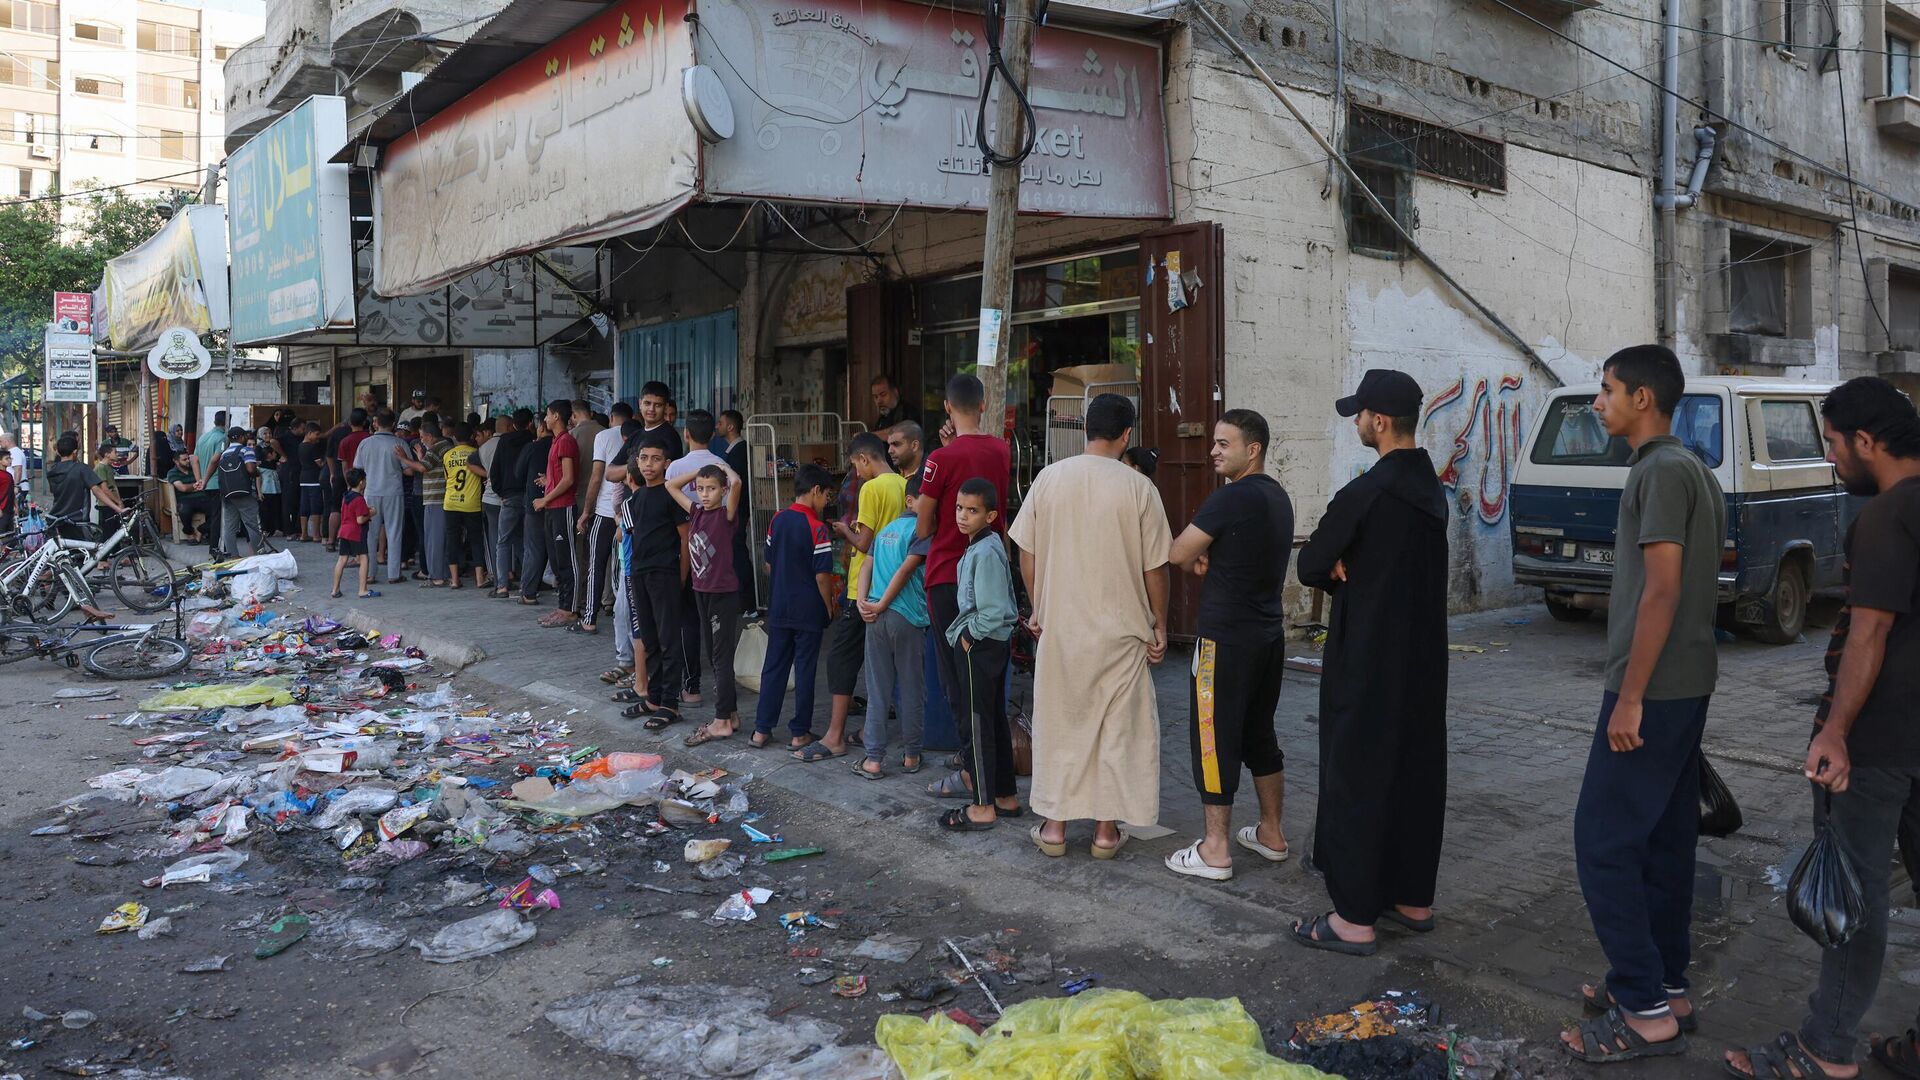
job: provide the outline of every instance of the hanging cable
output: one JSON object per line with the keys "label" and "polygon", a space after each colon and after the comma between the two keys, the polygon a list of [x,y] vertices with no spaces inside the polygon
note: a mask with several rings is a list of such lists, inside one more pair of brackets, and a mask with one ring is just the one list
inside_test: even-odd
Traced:
{"label": "hanging cable", "polygon": [[[1844,62],[1835,65],[1840,103],[1840,127],[1843,145],[1843,162],[1849,189],[1850,224],[1863,285],[1869,305],[1892,347],[1893,337],[1890,327],[1875,297],[1864,253],[1858,214],[1858,193],[1852,170],[1846,83]],[[1838,25],[1837,14],[1832,11],[1831,0],[1827,0],[1830,17],[1837,29]]]}
{"label": "hanging cable", "polygon": [[[982,85],[976,120],[976,138],[986,161],[995,168],[1017,167],[1031,154],[1036,144],[1037,130],[1035,115],[1024,90],[1013,77],[1007,66],[1001,50],[1004,22],[1004,0],[987,0],[984,12],[986,42],[988,53],[987,73]],[[987,109],[996,73],[1018,100],[1023,118],[1024,135],[1020,149],[1010,155],[999,153],[989,141],[987,125]]]}

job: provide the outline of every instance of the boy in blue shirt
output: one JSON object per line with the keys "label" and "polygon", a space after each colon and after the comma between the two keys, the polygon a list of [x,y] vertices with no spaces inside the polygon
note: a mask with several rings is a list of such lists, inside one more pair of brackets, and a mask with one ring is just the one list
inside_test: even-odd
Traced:
{"label": "boy in blue shirt", "polygon": [[1010,640],[1017,618],[1006,545],[991,527],[998,516],[996,488],[988,480],[975,476],[960,486],[955,503],[956,527],[969,545],[958,563],[956,600],[959,614],[943,632],[956,651],[958,723],[964,740],[965,771],[973,778],[973,804],[943,813],[940,826],[951,831],[981,831],[992,828],[999,818],[995,800],[1016,796],[1010,730],[1005,710],[1004,680],[1010,655]]}
{"label": "boy in blue shirt", "polygon": [[868,705],[863,736],[865,755],[852,768],[868,780],[883,777],[889,724],[887,704],[898,685],[896,709],[899,739],[904,745],[903,772],[916,773],[921,770],[925,703],[924,666],[925,632],[929,621],[924,586],[924,544],[916,550],[914,502],[920,485],[917,476],[906,485],[905,511],[873,538],[868,558],[861,563],[856,591],[858,613],[867,626],[864,649]]}
{"label": "boy in blue shirt", "polygon": [[833,481],[825,469],[808,463],[795,470],[795,503],[772,518],[764,548],[764,556],[770,579],[766,624],[767,640],[752,747],[769,746],[791,670],[795,689],[795,713],[789,722],[790,748],[796,750],[814,741],[811,731],[815,681],[823,633],[837,608],[834,585],[831,532],[819,517],[835,493]]}

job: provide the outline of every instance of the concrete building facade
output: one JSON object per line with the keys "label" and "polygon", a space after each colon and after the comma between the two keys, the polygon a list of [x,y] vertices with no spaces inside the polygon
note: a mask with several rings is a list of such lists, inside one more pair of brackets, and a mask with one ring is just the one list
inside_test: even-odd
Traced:
{"label": "concrete building facade", "polygon": [[0,3],[0,199],[101,186],[120,186],[134,196],[200,186],[206,166],[224,158],[224,64],[240,45],[260,34],[260,16],[145,0],[6,0]]}

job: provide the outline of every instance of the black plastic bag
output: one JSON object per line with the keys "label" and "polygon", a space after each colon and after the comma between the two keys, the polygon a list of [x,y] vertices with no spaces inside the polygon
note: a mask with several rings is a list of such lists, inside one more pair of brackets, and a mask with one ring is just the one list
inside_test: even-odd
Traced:
{"label": "black plastic bag", "polygon": [[1744,823],[1742,812],[1727,786],[1706,757],[1701,754],[1699,770],[1699,791],[1700,807],[1698,831],[1702,835],[1714,837],[1727,837],[1738,831]]}
{"label": "black plastic bag", "polygon": [[[1823,948],[1835,948],[1847,942],[1858,929],[1866,912],[1860,881],[1845,852],[1823,816],[1814,839],[1792,874],[1788,889],[1788,910],[1793,923]],[[1830,811],[1831,793],[1823,791],[1824,806]]]}

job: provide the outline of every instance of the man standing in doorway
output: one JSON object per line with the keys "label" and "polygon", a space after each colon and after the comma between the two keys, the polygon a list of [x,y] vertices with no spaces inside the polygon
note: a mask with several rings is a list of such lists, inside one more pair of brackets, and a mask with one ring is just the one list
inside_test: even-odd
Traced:
{"label": "man standing in doorway", "polygon": [[400,412],[397,418],[399,422],[410,423],[415,423],[422,418],[427,410],[427,399],[424,389],[416,387],[410,393],[410,404]]}
{"label": "man standing in doorway", "polygon": [[1428,454],[1414,442],[1424,394],[1409,374],[1383,369],[1366,371],[1354,395],[1337,401],[1336,412],[1353,418],[1361,443],[1379,455],[1375,465],[1336,494],[1298,559],[1300,581],[1333,595],[1333,605],[1321,687],[1321,777],[1312,860],[1324,873],[1334,911],[1294,929],[1302,945],[1363,956],[1376,951],[1375,924],[1382,919],[1415,932],[1432,930],[1432,906],[1443,832],[1446,768],[1446,652],[1447,501]]}
{"label": "man standing in doorway", "polygon": [[[1731,1070],[1742,1076],[1839,1076],[1854,1063],[1860,1023],[1874,1001],[1882,974],[1888,937],[1889,877],[1902,824],[1920,814],[1920,730],[1913,724],[1912,703],[1920,697],[1920,419],[1907,396],[1882,378],[1858,377],[1831,391],[1821,405],[1827,456],[1849,494],[1868,499],[1846,537],[1847,602],[1836,622],[1826,657],[1828,684],[1817,711],[1804,771],[1815,787],[1814,821],[1829,828],[1859,875],[1866,916],[1847,942],[1822,952],[1819,982],[1799,1031],[1781,1033],[1770,1043],[1725,1055]],[[1912,1031],[1872,1042],[1870,1056],[1896,1076],[1920,1075],[1920,1050]]]}
{"label": "man standing in doorway", "polygon": [[1262,414],[1238,408],[1225,413],[1214,428],[1211,456],[1216,474],[1226,482],[1210,494],[1193,521],[1174,542],[1169,561],[1201,577],[1202,585],[1190,698],[1190,738],[1196,787],[1204,807],[1205,836],[1165,860],[1176,873],[1215,881],[1232,878],[1231,815],[1242,763],[1253,777],[1260,808],[1260,822],[1243,827],[1233,838],[1239,846],[1273,863],[1289,857],[1282,822],[1285,787],[1284,758],[1273,726],[1285,662],[1283,586],[1293,534],[1293,508],[1284,487],[1264,469],[1270,429]]}
{"label": "man standing in doorway", "polygon": [[871,431],[880,433],[902,422],[909,421],[918,424],[921,420],[921,410],[904,399],[890,377],[885,374],[878,374],[871,379],[871,393],[876,415]]}
{"label": "man standing in doorway", "polygon": [[[941,685],[966,747],[971,718],[965,714],[969,699],[963,694],[953,645],[947,641],[946,632],[958,616],[958,565],[970,542],[957,525],[954,507],[962,484],[978,477],[996,486],[996,507],[1007,507],[1006,490],[1011,474],[1010,447],[1004,440],[980,433],[985,391],[978,377],[961,373],[948,381],[944,405],[956,434],[951,441],[925,459],[916,504],[916,539],[929,541],[925,576],[930,621]],[[976,787],[984,785],[991,797],[987,805],[1011,811],[1019,808],[1009,751],[1003,769],[998,756],[993,764],[1000,776],[982,776],[969,748],[962,751],[962,768],[928,786],[934,796],[974,801]],[[991,527],[1003,532],[1007,515],[999,514]],[[983,743],[995,733],[983,733]]]}
{"label": "man standing in doorway", "polygon": [[897,423],[883,432],[890,460],[895,470],[903,477],[917,476],[923,461],[924,431],[917,422],[909,420]]}
{"label": "man standing in doorway", "polygon": [[1134,430],[1136,409],[1126,397],[1102,393],[1088,403],[1085,414],[1086,452],[1047,466],[1037,477],[1008,537],[1020,548],[1021,573],[1034,607],[1030,626],[1036,634],[1032,808],[1043,821],[1029,830],[1032,841],[1048,857],[1066,854],[1066,821],[1092,818],[1096,822],[1091,855],[1111,860],[1128,838],[1121,825],[1152,826],[1159,817],[1159,738],[1155,696],[1149,665],[1159,663],[1166,651],[1170,531],[1162,501],[1151,481],[1120,461]]}
{"label": "man standing in doorway", "polygon": [[579,446],[567,428],[575,403],[562,399],[550,404],[545,417],[546,429],[552,440],[548,447],[542,494],[532,502],[533,509],[542,516],[547,558],[555,578],[556,588],[556,610],[540,620],[539,625],[550,628],[569,626],[576,621],[578,602],[575,587],[574,541],[576,537],[576,488],[580,456]]}
{"label": "man standing in doorway", "polygon": [[1675,354],[1661,345],[1622,349],[1607,360],[1593,408],[1611,436],[1624,438],[1633,451],[1619,507],[1609,611],[1604,696],[1573,821],[1576,867],[1590,919],[1610,966],[1604,985],[1582,989],[1587,1002],[1604,1013],[1561,1035],[1567,1052],[1578,1061],[1601,1062],[1685,1052],[1680,1018],[1692,1015],[1687,989],[1697,836],[1700,742],[1717,672],[1715,626],[1718,575],[1727,529],[1723,491],[1709,469],[1670,432],[1671,418],[1684,390],[1684,377]]}
{"label": "man standing in doorway", "polygon": [[402,527],[404,523],[404,504],[402,478],[411,459],[404,444],[394,432],[396,419],[391,411],[384,410],[375,417],[375,432],[360,442],[351,463],[352,467],[362,469],[366,478],[363,496],[375,512],[373,521],[383,530],[385,573],[386,584],[393,585],[402,581]]}

